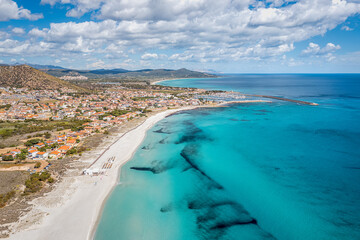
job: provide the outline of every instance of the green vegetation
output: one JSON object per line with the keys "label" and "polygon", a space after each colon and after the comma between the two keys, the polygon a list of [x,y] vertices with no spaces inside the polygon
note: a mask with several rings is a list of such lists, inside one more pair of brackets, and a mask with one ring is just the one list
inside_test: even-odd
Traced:
{"label": "green vegetation", "polygon": [[44,134],[44,136],[46,139],[50,139],[51,137],[51,133],[47,132]]}
{"label": "green vegetation", "polygon": [[12,155],[2,155],[2,160],[5,161],[13,161],[14,159]]}
{"label": "green vegetation", "polygon": [[9,129],[3,128],[2,130],[0,126],[0,135],[2,138],[6,138],[12,136],[13,134],[13,129]]}
{"label": "green vegetation", "polygon": [[16,156],[17,159],[21,161],[26,159],[29,153],[27,149],[21,149],[21,153]]}
{"label": "green vegetation", "polygon": [[7,204],[9,200],[15,196],[15,191],[13,190],[5,194],[0,194],[0,208],[3,208]]}
{"label": "green vegetation", "polygon": [[0,109],[4,109],[3,108],[6,110],[9,110],[11,106],[11,104],[6,104],[4,105],[0,105]]}
{"label": "green vegetation", "polygon": [[133,97],[132,100],[135,101],[144,101],[149,99],[153,99],[156,97]]}
{"label": "green vegetation", "polygon": [[[5,139],[12,136],[17,135],[32,133],[42,131],[49,131],[56,130],[58,131],[66,129],[72,129],[72,131],[82,130],[84,128],[81,126],[89,120],[78,120],[74,119],[72,120],[46,121],[44,120],[27,120],[23,122],[9,122],[11,121],[4,122],[0,122],[0,138]],[[51,134],[48,132],[44,134],[37,134],[38,137],[45,136],[45,138],[50,138]]]}
{"label": "green vegetation", "polygon": [[50,178],[51,176],[51,174],[49,172],[45,171],[46,172],[39,173],[35,173],[31,175],[29,179],[25,181],[25,185],[26,187],[24,191],[24,194],[34,193],[38,191],[42,188],[44,182]]}
{"label": "green vegetation", "polygon": [[25,146],[30,147],[35,145],[36,144],[40,143],[42,140],[40,139],[30,139],[32,140],[28,140],[28,141],[24,143]]}
{"label": "green vegetation", "polygon": [[66,155],[72,155],[77,153],[77,149],[75,147],[71,149],[66,152]]}
{"label": "green vegetation", "polygon": [[117,117],[125,114],[130,112],[132,111],[126,110],[120,110],[116,109],[112,111],[109,113],[113,116]]}
{"label": "green vegetation", "polygon": [[41,167],[41,163],[39,162],[37,162],[34,167],[35,168],[40,168]]}

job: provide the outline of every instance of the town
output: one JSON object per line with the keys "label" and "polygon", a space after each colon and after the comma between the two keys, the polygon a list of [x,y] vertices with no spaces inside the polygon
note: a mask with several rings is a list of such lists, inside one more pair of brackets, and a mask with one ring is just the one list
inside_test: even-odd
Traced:
{"label": "town", "polygon": [[[27,135],[27,139],[21,139],[13,145],[6,145],[6,141],[0,145],[1,149],[1,155],[0,160],[8,162],[18,162],[32,160],[54,160],[59,159],[67,155],[77,153],[77,147],[85,137],[98,133],[108,133],[110,127],[119,125],[150,112],[185,106],[195,106],[203,104],[200,99],[193,96],[205,93],[205,90],[193,89],[179,89],[170,91],[162,90],[138,90],[130,89],[120,86],[114,86],[100,93],[86,94],[77,94],[68,89],[59,90],[30,90],[23,88],[1,88],[0,103],[0,122],[1,126],[0,137],[6,139],[18,134],[21,136],[25,133],[35,133],[47,130],[44,134]],[[31,171],[40,171],[43,169],[39,167]],[[35,163],[34,167],[40,165]],[[71,127],[66,130],[66,126]]]}

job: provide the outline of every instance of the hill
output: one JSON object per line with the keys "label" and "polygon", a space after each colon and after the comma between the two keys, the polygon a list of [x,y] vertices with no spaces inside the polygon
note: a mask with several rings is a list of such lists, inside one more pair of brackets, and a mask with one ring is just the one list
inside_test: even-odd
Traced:
{"label": "hill", "polygon": [[143,80],[152,81],[165,79],[184,78],[202,78],[217,77],[216,75],[188,70],[188,69],[183,68],[178,70],[166,69],[145,69],[137,70],[133,71],[124,69],[109,69],[87,70],[59,69],[40,69],[46,73],[47,73],[56,77],[72,76],[79,75],[84,76],[90,79],[94,79],[101,80],[101,79],[108,80]]}
{"label": "hill", "polygon": [[43,90],[50,89],[62,89],[66,88],[71,89],[78,91],[85,91],[84,89],[75,85],[50,75],[31,67],[27,65],[19,65],[17,66],[0,66],[0,86],[5,87],[19,87],[17,88],[25,87],[31,89],[39,89]]}

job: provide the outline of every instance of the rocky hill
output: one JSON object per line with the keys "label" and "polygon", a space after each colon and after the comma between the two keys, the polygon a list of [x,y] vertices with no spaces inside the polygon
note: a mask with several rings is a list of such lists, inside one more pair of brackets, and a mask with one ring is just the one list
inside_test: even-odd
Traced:
{"label": "rocky hill", "polygon": [[217,77],[216,75],[205,73],[193,71],[186,69],[182,68],[177,70],[167,69],[145,69],[137,70],[133,71],[124,69],[109,69],[87,70],[61,69],[40,69],[46,73],[47,73],[56,77],[72,76],[75,74],[87,77],[89,79],[125,80],[147,80],[151,81],[154,80],[158,80],[178,78],[202,78]]}
{"label": "rocky hill", "polygon": [[86,91],[80,87],[63,80],[62,80],[26,65],[19,65],[17,66],[0,66],[0,87],[16,87],[20,88],[25,87],[31,89],[37,89],[41,90],[52,89],[66,89],[64,88],[72,89],[78,91]]}

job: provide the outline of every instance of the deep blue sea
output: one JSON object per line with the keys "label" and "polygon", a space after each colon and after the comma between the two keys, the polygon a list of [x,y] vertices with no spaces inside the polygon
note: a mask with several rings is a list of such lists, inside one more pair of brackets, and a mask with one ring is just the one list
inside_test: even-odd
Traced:
{"label": "deep blue sea", "polygon": [[164,119],[152,128],[134,156],[122,169],[120,183],[115,189],[106,204],[94,239],[149,240],[206,240],[210,239],[229,240],[271,239],[290,240],[353,240],[360,239],[360,74],[334,74],[328,75],[300,74],[284,75],[235,75],[211,79],[189,79],[160,82],[164,85],[236,91],[252,94],[272,95],[319,103],[318,107],[285,102],[233,104],[223,108],[206,108],[180,112]]}

